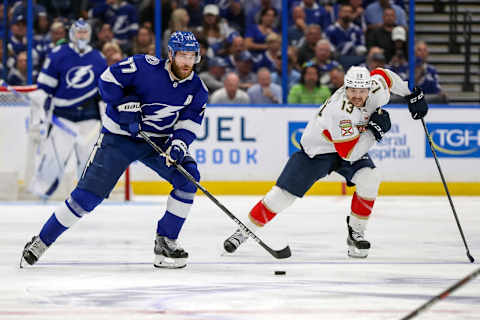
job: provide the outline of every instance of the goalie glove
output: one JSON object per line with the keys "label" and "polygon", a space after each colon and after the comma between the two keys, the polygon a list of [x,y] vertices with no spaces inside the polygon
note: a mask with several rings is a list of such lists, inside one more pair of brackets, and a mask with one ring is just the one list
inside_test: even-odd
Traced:
{"label": "goalie glove", "polygon": [[131,136],[136,137],[138,133],[141,129],[142,116],[141,111],[141,104],[140,99],[136,96],[126,96],[121,99],[117,105],[116,108],[119,114],[118,121],[122,129],[129,132]]}
{"label": "goalie glove", "polygon": [[427,114],[428,110],[428,106],[425,100],[424,94],[422,90],[420,88],[416,87],[415,87],[410,95],[405,96],[405,100],[406,99],[408,103],[408,107],[413,119],[417,120],[421,119]]}
{"label": "goalie glove", "polygon": [[180,164],[181,164],[187,152],[188,147],[187,146],[185,142],[179,139],[174,139],[171,143],[166,152],[166,164],[168,167],[175,163]]}
{"label": "goalie glove", "polygon": [[367,127],[373,134],[377,142],[381,141],[385,133],[389,131],[391,127],[391,124],[389,114],[387,111],[380,108],[377,108],[376,110],[370,117]]}

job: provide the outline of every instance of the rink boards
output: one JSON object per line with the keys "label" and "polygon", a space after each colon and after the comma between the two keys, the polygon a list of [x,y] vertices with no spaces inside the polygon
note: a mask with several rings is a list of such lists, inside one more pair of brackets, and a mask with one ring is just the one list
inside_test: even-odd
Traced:
{"label": "rink boards", "polygon": [[[271,187],[291,154],[298,150],[300,138],[306,123],[317,114],[317,106],[216,106],[208,106],[202,130],[197,141],[191,147],[191,154],[197,161],[201,172],[203,184],[214,194],[262,194]],[[390,113],[393,127],[383,140],[369,152],[381,173],[383,181],[380,192],[384,194],[445,194],[421,121],[412,120],[405,105],[391,105],[386,107]],[[459,106],[433,105],[426,118],[426,123],[432,137],[441,166],[453,194],[480,195],[480,171],[475,169],[480,156],[480,106]],[[0,171],[18,170],[24,174],[26,147],[27,143],[25,122],[29,115],[28,107],[7,108],[1,107],[0,111],[2,122],[0,141]],[[134,163],[131,170],[133,191],[137,194],[169,193],[170,187],[141,163]],[[313,187],[309,194],[338,194],[352,192],[345,189],[341,177],[334,173]]]}

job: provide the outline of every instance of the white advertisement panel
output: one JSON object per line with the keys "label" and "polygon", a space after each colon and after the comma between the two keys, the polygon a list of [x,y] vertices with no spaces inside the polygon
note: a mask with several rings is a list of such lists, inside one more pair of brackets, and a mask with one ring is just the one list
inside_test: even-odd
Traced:
{"label": "white advertisement panel", "polygon": [[[207,109],[202,133],[197,141],[192,144],[191,153],[198,163],[204,181],[274,181],[280,173],[290,154],[298,150],[301,134],[307,122],[316,115],[316,109],[308,107],[211,107]],[[412,119],[406,107],[387,107],[392,121],[392,130],[371,150],[370,154],[382,174],[382,181],[414,181],[435,182],[439,181],[438,171],[431,153],[421,121]],[[480,140],[480,108],[452,108],[431,108],[426,118],[427,126],[431,132],[444,173],[448,181],[465,182],[480,181],[480,170],[473,170],[478,164]],[[152,172],[137,163],[133,169],[132,176],[135,181],[154,181],[159,179]],[[333,174],[326,180],[341,181],[341,177]]]}

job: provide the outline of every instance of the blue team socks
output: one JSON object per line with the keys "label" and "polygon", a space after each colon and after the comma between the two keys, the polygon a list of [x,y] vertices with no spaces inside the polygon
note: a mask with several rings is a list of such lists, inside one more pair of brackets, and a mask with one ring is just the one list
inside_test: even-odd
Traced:
{"label": "blue team socks", "polygon": [[44,225],[41,230],[39,236],[44,243],[48,246],[50,246],[62,233],[68,229],[68,228],[62,225],[57,219],[54,213],[51,216]]}
{"label": "blue team socks", "polygon": [[177,216],[173,214],[168,211],[166,211],[165,215],[158,221],[157,226],[157,234],[168,237],[170,239],[177,239],[180,231],[186,219]]}

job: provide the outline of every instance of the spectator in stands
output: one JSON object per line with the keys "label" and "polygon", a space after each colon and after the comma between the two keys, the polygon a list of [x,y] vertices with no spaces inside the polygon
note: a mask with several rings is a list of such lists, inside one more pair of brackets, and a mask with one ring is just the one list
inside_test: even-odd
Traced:
{"label": "spectator in stands", "polygon": [[[7,46],[9,55],[9,59],[7,60],[7,64],[8,68],[14,68],[16,63],[15,57],[22,51],[27,51],[26,22],[25,16],[19,15],[13,16],[11,27],[11,32]],[[40,55],[37,49],[37,42],[33,40],[32,60],[33,58],[33,68],[38,71],[40,67]]]}
{"label": "spectator in stands", "polygon": [[200,53],[201,59],[199,63],[195,64],[195,72],[198,74],[209,71],[208,70],[208,65],[209,61],[213,56],[214,58],[213,52],[209,47],[207,42],[204,38],[200,37],[197,37],[197,40],[200,46]]}
{"label": "spectator in stands", "polygon": [[257,55],[263,53],[267,49],[266,38],[270,33],[274,32],[274,23],[277,14],[275,9],[271,8],[263,9],[260,13],[260,19],[259,23],[248,27],[246,33],[246,44],[247,50],[251,50],[252,54]]}
{"label": "spectator in stands", "polygon": [[227,4],[227,6],[221,10],[221,15],[228,23],[230,27],[238,32],[242,35],[246,34],[245,33],[246,27],[246,17],[244,8],[242,2],[238,0],[230,0]]}
{"label": "spectator in stands", "polygon": [[[363,33],[359,27],[352,23],[353,13],[353,8],[349,5],[341,5],[339,12],[339,16],[337,22],[326,30],[326,35],[340,56],[363,56],[366,52],[365,41]],[[358,60],[353,61],[357,62]]]}
{"label": "spectator in stands", "polygon": [[223,87],[223,78],[225,74],[227,65],[224,59],[220,57],[215,57],[209,60],[208,71],[199,74],[200,79],[204,82],[208,89],[210,94],[219,89]]}
{"label": "spectator in stands", "polygon": [[316,24],[321,26],[324,31],[332,24],[331,17],[329,13],[324,7],[320,5],[314,0],[302,0],[298,3],[292,5],[294,6],[292,7],[299,6],[303,8],[306,16],[306,24],[308,25],[312,24]]}
{"label": "spectator in stands", "polygon": [[201,26],[203,22],[203,1],[199,0],[187,0],[187,2],[184,8],[188,14],[189,18],[188,27],[192,29],[195,29]]}
{"label": "spectator in stands", "polygon": [[204,17],[203,21],[203,25],[197,29],[197,33],[202,37],[206,39],[210,47],[213,51],[215,55],[219,55],[221,50],[224,48],[224,41],[232,31],[229,26],[227,22],[219,16],[219,7],[213,4],[209,4],[204,7],[203,13]]}
{"label": "spectator in stands", "polygon": [[163,55],[167,56],[168,50],[168,41],[172,33],[178,30],[188,31],[192,31],[188,26],[190,18],[186,10],[182,8],[178,8],[173,11],[169,23],[169,28],[164,31],[163,36],[163,42],[162,46],[163,50]]}
{"label": "spectator in stands", "polygon": [[102,53],[105,57],[108,66],[113,65],[111,64],[115,63],[119,56],[123,58],[123,53],[120,47],[116,42],[112,41],[113,42],[109,42],[105,43],[102,49]]}
{"label": "spectator in stands", "polygon": [[415,46],[416,63],[415,74],[415,82],[416,86],[420,87],[426,95],[436,95],[445,96],[439,83],[438,75],[437,71],[435,67],[427,63],[429,53],[427,45],[424,41],[418,41]]}
{"label": "spectator in stands", "polygon": [[408,57],[407,49],[406,36],[406,32],[404,28],[400,26],[398,26],[393,29],[392,34],[392,39],[395,45],[395,52],[392,58],[389,63],[391,70],[396,72],[402,79],[407,80],[407,74],[406,72],[408,68],[407,55]]}
{"label": "spectator in stands", "polygon": [[243,90],[247,90],[257,82],[257,76],[252,70],[252,56],[249,51],[245,50],[235,58],[235,62],[236,67],[235,72],[238,76],[240,81],[239,88]]}
{"label": "spectator in stands", "polygon": [[278,34],[274,33],[270,33],[266,38],[267,50],[260,55],[255,58],[254,71],[258,71],[260,68],[265,67],[272,72],[276,71],[278,63],[281,63],[281,49],[282,39]]}
{"label": "spectator in stands", "polygon": [[301,6],[295,6],[292,11],[292,17],[293,23],[288,29],[288,38],[289,44],[298,47],[301,43],[302,39],[307,30],[306,16],[304,10]]}
{"label": "spectator in stands", "polygon": [[90,18],[96,18],[111,25],[114,36],[114,38],[120,46],[124,52],[130,55],[134,38],[136,35],[139,27],[138,22],[138,16],[136,8],[132,5],[122,0],[106,0],[106,2],[95,6],[89,13]]}
{"label": "spectator in stands", "polygon": [[329,72],[330,82],[328,86],[333,96],[334,92],[344,85],[344,78],[345,74],[344,70],[341,66],[333,68],[333,69]]}
{"label": "spectator in stands", "polygon": [[246,49],[244,38],[238,34],[235,33],[232,37],[228,37],[229,41],[228,42],[227,55],[225,59],[228,65],[227,69],[231,70],[235,70],[236,64],[235,57],[236,57],[243,52],[247,50]]}
{"label": "spectator in stands", "polygon": [[[288,65],[287,63],[288,68],[287,79],[288,91],[296,84],[300,81],[301,73],[297,69],[298,65],[297,60],[297,51],[295,47],[289,46],[287,51],[288,57]],[[282,86],[282,60],[277,58],[276,63],[276,71],[271,74],[272,82],[281,86]]]}
{"label": "spectator in stands", "polygon": [[288,98],[288,103],[295,104],[321,104],[325,102],[330,96],[330,90],[325,86],[320,84],[320,75],[318,69],[312,64],[304,67],[301,74],[300,83],[293,86],[289,93]]}
{"label": "spectator in stands", "polygon": [[[0,78],[3,79],[4,79],[4,74],[5,70],[7,70],[7,74],[9,69],[5,69],[3,61],[3,39],[0,38]],[[8,74],[7,75],[8,78]],[[5,64],[6,66],[6,63]]]}
{"label": "spectator in stands", "polygon": [[[26,51],[22,51],[17,55],[16,59],[16,63],[15,67],[10,69],[8,76],[7,83],[14,86],[17,85],[26,85],[27,83],[27,53]],[[34,72],[34,76],[36,77],[36,72]]]}
{"label": "spectator in stands", "polygon": [[139,30],[135,39],[135,42],[133,46],[133,54],[147,54],[149,48],[154,42],[155,41],[154,36],[151,30],[145,27],[140,27]]}
{"label": "spectator in stands", "polygon": [[317,42],[315,49],[315,54],[314,58],[304,64],[314,65],[319,69],[320,79],[320,83],[324,85],[328,84],[330,80],[329,77],[329,71],[335,67],[339,67],[341,65],[336,61],[331,59],[332,47],[330,43],[327,39],[322,39]]}
{"label": "spectator in stands", "polygon": [[364,13],[365,13],[364,7],[362,5],[362,0],[350,0],[349,3],[353,10],[352,21],[355,25],[356,25],[363,31],[365,31],[367,27]]}
{"label": "spectator in stands", "polygon": [[215,104],[250,104],[250,99],[247,93],[240,89],[239,88],[239,78],[234,72],[226,74],[224,81],[224,88],[217,89],[212,95],[210,99],[210,103]]}
{"label": "spectator in stands", "polygon": [[406,13],[402,8],[397,5],[393,4],[391,0],[378,0],[370,5],[369,4],[365,11],[365,18],[368,28],[372,28],[379,27],[383,24],[383,16],[385,8],[394,8],[396,18],[395,25],[399,25],[402,26],[407,27]]}
{"label": "spectator in stands", "polygon": [[257,73],[258,83],[250,87],[247,92],[250,98],[251,104],[278,104],[282,102],[282,89],[279,85],[272,83],[271,78],[270,71],[266,68],[260,68]]}
{"label": "spectator in stands", "polygon": [[45,52],[45,56],[49,56],[48,55],[54,47],[68,42],[67,41],[66,37],[67,33],[64,23],[60,21],[56,21],[51,25],[50,30],[49,37],[50,41],[46,44]]}
{"label": "spectator in stands", "polygon": [[113,41],[114,37],[114,35],[110,24],[106,23],[102,23],[98,29],[96,33],[96,40],[94,44],[94,47],[99,50],[100,50],[104,47],[103,46],[105,43]]}
{"label": "spectator in stands", "polygon": [[320,26],[315,24],[307,26],[307,31],[305,35],[305,41],[298,51],[298,61],[299,65],[303,65],[306,62],[312,59],[315,55],[315,48],[316,44],[322,37],[322,31]]}
{"label": "spectator in stands", "polygon": [[385,68],[386,59],[385,58],[383,49],[379,47],[371,47],[369,51],[367,56],[366,63],[365,67],[370,71],[372,71],[377,68]]}
{"label": "spectator in stands", "polygon": [[275,16],[272,27],[275,30],[278,26],[279,22],[277,17],[282,8],[281,7],[281,1],[275,0],[261,0],[257,1],[244,1],[245,9],[247,13],[246,24],[247,28],[246,32],[248,33],[249,26],[250,27],[260,23],[261,21],[262,12],[267,9],[273,9],[275,12]]}
{"label": "spectator in stands", "polygon": [[[381,26],[370,29],[367,33],[367,46],[369,49],[374,46],[378,47],[383,48],[386,61],[390,61],[393,56],[395,52],[395,44],[392,38],[392,32],[395,26],[396,17],[395,12],[392,8],[385,8],[383,15],[383,22]],[[402,28],[401,26],[398,27]]]}

